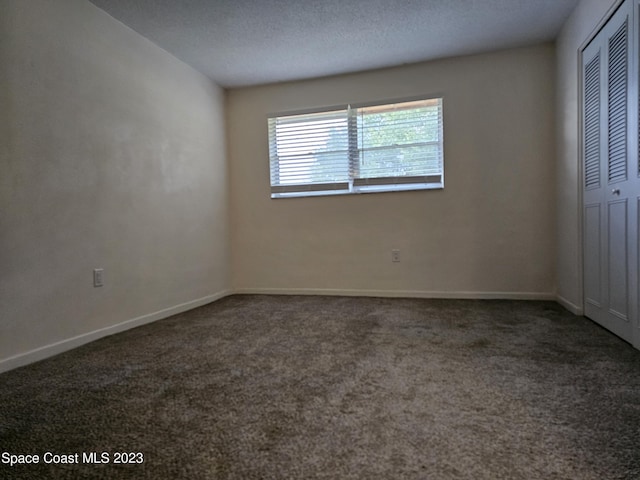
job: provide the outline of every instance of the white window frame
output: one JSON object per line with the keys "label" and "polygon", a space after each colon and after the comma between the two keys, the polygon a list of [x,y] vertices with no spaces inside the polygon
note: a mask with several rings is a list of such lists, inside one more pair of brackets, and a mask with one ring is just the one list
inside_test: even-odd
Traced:
{"label": "white window frame", "polygon": [[[272,114],[268,115],[268,130],[271,198],[335,195],[399,191],[444,189],[444,161],[443,96],[431,96],[371,103],[353,104],[299,111]],[[296,155],[278,157],[277,147],[284,134],[278,135],[278,128],[288,121],[295,125],[296,118],[307,119],[316,114],[323,118],[334,119],[346,129],[342,134],[343,148],[328,153],[335,156],[340,166],[344,164],[343,173],[348,171],[347,177],[323,183],[302,180],[285,182],[279,182],[283,171],[280,162]],[[358,113],[362,111],[399,108],[410,109],[410,104],[423,103],[414,109],[437,106],[436,139],[398,145],[388,145],[367,149],[358,144]],[[417,175],[379,176],[360,178],[354,172],[358,170],[361,155],[368,150],[389,150],[405,147],[422,147],[428,145],[436,147],[436,160],[424,158],[423,172]],[[305,153],[297,156],[313,156],[319,154]]]}

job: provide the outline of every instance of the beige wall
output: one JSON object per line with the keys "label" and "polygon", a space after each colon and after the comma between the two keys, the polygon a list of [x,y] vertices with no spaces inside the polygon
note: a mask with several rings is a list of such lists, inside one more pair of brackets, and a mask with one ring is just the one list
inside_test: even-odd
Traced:
{"label": "beige wall", "polygon": [[[247,292],[323,292],[401,295],[543,298],[555,295],[555,131],[554,100],[555,84],[554,46],[547,45],[451,59],[367,73],[228,91],[227,98],[228,149],[231,178],[231,196],[233,288]],[[444,96],[445,190],[270,200],[269,192],[266,114],[329,105],[436,94]],[[401,264],[391,263],[391,249],[401,249]]]}
{"label": "beige wall", "polygon": [[581,189],[582,173],[578,151],[579,143],[579,81],[578,52],[580,48],[613,5],[620,2],[613,0],[582,0],[564,26],[556,42],[557,82],[557,147],[558,157],[556,171],[556,183],[558,203],[557,210],[557,291],[560,302],[576,313],[582,313],[583,304],[582,279],[581,220]]}
{"label": "beige wall", "polygon": [[[0,371],[126,327],[120,322],[142,323],[217,297],[229,288],[227,173],[224,140],[224,92],[204,77],[84,0],[2,0],[0,8]],[[104,267],[106,286],[92,288],[92,269]]]}

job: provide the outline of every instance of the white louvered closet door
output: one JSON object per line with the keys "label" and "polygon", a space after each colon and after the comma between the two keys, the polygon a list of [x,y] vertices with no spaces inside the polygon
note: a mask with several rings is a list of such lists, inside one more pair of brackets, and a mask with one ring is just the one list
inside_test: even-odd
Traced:
{"label": "white louvered closet door", "polygon": [[582,53],[583,131],[584,246],[584,275],[585,315],[629,342],[634,343],[637,309],[637,250],[638,199],[637,182],[638,175],[637,146],[637,73],[632,54],[634,42],[634,4],[638,0],[626,0]]}

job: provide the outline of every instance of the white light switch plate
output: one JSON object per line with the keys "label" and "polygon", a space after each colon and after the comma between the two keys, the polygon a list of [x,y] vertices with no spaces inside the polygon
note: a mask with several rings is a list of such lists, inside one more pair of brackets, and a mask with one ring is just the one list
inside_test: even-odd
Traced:
{"label": "white light switch plate", "polygon": [[104,280],[103,276],[105,271],[101,268],[97,269],[93,269],[93,281],[94,287],[100,287],[104,285]]}

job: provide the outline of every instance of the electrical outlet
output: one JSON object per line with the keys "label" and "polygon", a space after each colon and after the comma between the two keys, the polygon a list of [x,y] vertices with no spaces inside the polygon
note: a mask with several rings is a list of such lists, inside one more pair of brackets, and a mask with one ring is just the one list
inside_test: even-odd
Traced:
{"label": "electrical outlet", "polygon": [[398,249],[393,249],[391,252],[391,258],[392,262],[396,263],[400,262],[400,250]]}
{"label": "electrical outlet", "polygon": [[104,269],[100,268],[93,270],[93,283],[94,287],[102,287],[104,284]]}

